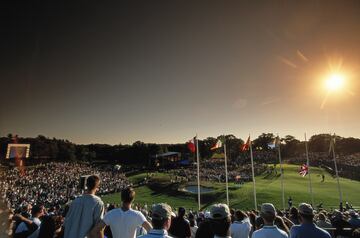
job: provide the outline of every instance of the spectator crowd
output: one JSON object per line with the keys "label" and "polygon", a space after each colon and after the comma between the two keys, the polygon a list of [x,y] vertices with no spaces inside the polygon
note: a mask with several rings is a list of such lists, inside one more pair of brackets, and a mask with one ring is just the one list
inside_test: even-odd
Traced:
{"label": "spectator crowd", "polygon": [[[258,210],[246,211],[231,209],[225,204],[214,204],[208,210],[200,211],[187,210],[183,207],[173,208],[164,203],[140,206],[134,204],[135,196],[135,191],[123,173],[115,169],[94,167],[87,164],[50,163],[27,169],[22,175],[16,168],[1,172],[2,180],[1,185],[3,197],[13,211],[12,219],[12,238],[21,238],[133,238],[137,237],[150,238],[160,237],[201,238],[224,237],[231,238],[260,238],[264,237],[275,238],[328,238],[332,237],[343,238],[360,237],[360,220],[358,211],[351,209],[333,210],[329,211],[319,208],[315,210],[311,205],[304,203],[286,210],[278,210],[271,202],[262,204]],[[119,205],[111,204],[105,204],[98,195],[120,191]],[[81,189],[79,179],[80,175],[90,175],[85,181],[85,186]]]}

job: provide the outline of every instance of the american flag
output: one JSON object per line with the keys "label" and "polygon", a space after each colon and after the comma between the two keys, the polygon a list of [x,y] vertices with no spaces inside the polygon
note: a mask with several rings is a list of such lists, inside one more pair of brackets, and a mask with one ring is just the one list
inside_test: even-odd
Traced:
{"label": "american flag", "polygon": [[303,164],[300,168],[299,174],[303,177],[305,177],[308,173],[308,166],[305,164]]}

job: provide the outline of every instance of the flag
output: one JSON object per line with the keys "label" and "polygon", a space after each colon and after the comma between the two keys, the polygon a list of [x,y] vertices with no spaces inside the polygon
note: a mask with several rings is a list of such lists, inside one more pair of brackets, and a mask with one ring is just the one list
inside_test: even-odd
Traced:
{"label": "flag", "polygon": [[217,140],[216,144],[212,147],[209,149],[213,150],[217,149],[221,147],[222,147],[222,141],[221,140]]}
{"label": "flag", "polygon": [[272,142],[268,144],[268,147],[272,149],[277,148],[280,144],[280,139],[278,135]]}
{"label": "flag", "polygon": [[300,168],[299,175],[302,175],[300,176],[305,177],[308,173],[308,166],[305,164],[303,164]]}
{"label": "flag", "polygon": [[189,141],[188,140],[187,146],[189,150],[193,153],[195,153],[196,149],[196,143],[195,145],[196,141],[197,138],[195,137],[193,138]]}
{"label": "flag", "polygon": [[249,149],[250,143],[250,136],[249,136],[246,142],[246,143],[241,146],[241,151],[244,151]]}

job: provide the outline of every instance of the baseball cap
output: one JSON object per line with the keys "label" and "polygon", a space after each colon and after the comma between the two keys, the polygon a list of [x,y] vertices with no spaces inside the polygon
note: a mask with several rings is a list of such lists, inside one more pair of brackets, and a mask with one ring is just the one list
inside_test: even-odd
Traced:
{"label": "baseball cap", "polygon": [[159,203],[159,204],[154,205],[152,209],[152,219],[161,220],[166,219],[171,217],[172,211],[171,207],[167,204],[163,203]]}
{"label": "baseball cap", "polygon": [[216,204],[214,205],[213,205],[210,211],[210,218],[213,219],[223,219],[231,216],[229,208],[226,204]]}
{"label": "baseball cap", "polygon": [[299,206],[299,213],[305,215],[314,215],[314,213],[313,209],[311,205],[306,203],[301,203]]}
{"label": "baseball cap", "polygon": [[276,211],[274,205],[271,203],[263,203],[261,207],[261,213],[266,214],[271,214],[276,215]]}

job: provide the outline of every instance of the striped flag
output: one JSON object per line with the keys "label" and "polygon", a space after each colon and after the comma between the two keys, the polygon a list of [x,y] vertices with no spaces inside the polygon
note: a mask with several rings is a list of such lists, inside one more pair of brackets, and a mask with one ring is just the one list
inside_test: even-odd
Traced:
{"label": "striped flag", "polygon": [[241,151],[244,151],[249,149],[250,143],[250,136],[249,136],[246,142],[246,143],[241,146]]}
{"label": "striped flag", "polygon": [[216,144],[212,147],[209,149],[214,150],[220,148],[221,148],[223,144],[221,140],[217,140]]}
{"label": "striped flag", "polygon": [[300,176],[305,177],[308,173],[309,169],[308,171],[308,166],[305,164],[303,164],[300,168],[299,175],[302,175]]}

